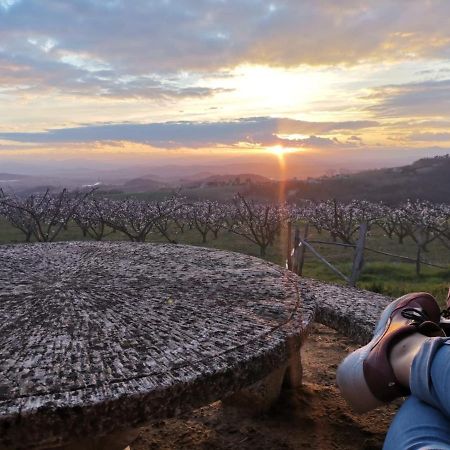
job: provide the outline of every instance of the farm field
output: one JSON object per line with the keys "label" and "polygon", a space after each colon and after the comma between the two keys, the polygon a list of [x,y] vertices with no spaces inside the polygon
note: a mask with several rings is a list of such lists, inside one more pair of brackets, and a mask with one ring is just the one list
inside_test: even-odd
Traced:
{"label": "farm field", "polygon": [[[357,287],[395,297],[414,291],[424,291],[432,293],[443,306],[450,281],[450,251],[436,241],[428,245],[427,252],[423,254],[423,259],[434,264],[441,265],[448,269],[423,266],[421,276],[416,276],[414,263],[402,262],[395,258],[368,252],[365,253],[365,265]],[[259,257],[259,248],[244,238],[228,231],[221,231],[217,239],[213,239],[213,235],[209,234],[206,243],[202,243],[201,235],[196,230],[187,230],[183,233],[172,231],[172,237],[180,244],[198,245],[243,253]],[[408,236],[401,245],[394,239],[388,239],[376,225],[368,234],[366,245],[372,248],[414,258],[416,249],[414,242]],[[318,244],[314,247],[328,260],[345,274],[350,274],[354,249]],[[310,253],[306,251],[303,275],[324,281],[339,283],[345,283]],[[272,246],[267,249],[266,259],[280,265],[285,265],[286,253],[286,231],[283,231]],[[0,244],[19,243],[24,241],[23,233],[9,225],[4,219],[0,219]],[[77,240],[86,240],[77,226],[72,221],[58,237],[58,241]],[[311,227],[308,239],[330,240],[327,233],[319,234]],[[119,231],[109,235],[105,240],[127,240],[126,236]],[[148,236],[147,242],[168,242],[160,235],[156,233]]]}

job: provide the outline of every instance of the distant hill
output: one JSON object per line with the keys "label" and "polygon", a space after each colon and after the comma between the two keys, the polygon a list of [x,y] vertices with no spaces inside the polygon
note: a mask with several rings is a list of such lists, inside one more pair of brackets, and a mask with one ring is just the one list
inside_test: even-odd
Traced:
{"label": "distant hill", "polygon": [[241,174],[215,175],[211,175],[205,178],[201,179],[194,180],[190,180],[182,184],[185,187],[191,188],[200,187],[207,187],[230,186],[235,186],[252,185],[268,183],[272,182],[270,179],[260,175],[249,173],[245,173]]}
{"label": "distant hill", "polygon": [[167,184],[158,180],[151,178],[143,177],[135,178],[128,181],[124,183],[121,187],[125,192],[146,192],[158,190],[162,188],[167,187]]}
{"label": "distant hill", "polygon": [[[347,201],[354,199],[363,199],[371,201],[382,201],[388,204],[395,204],[408,199],[421,199],[435,202],[450,203],[450,155],[421,159],[408,166],[365,171],[352,174],[344,174],[327,177],[313,178],[305,180],[287,180],[285,189],[288,200],[294,201],[304,198],[316,200],[323,200],[333,198],[340,200]],[[276,200],[279,194],[279,187],[267,185],[249,189],[249,194],[263,198]]]}
{"label": "distant hill", "polygon": [[191,175],[187,175],[178,178],[178,182],[184,185],[185,184],[191,182],[202,180],[209,177],[213,175],[213,173],[207,171],[203,171],[201,172],[195,173]]}
{"label": "distant hill", "polygon": [[[278,201],[283,191],[289,201],[296,201],[303,198],[318,200],[334,198],[345,201],[353,199],[364,199],[372,201],[382,201],[388,204],[395,204],[410,198],[450,203],[450,155],[420,159],[412,164],[400,167],[370,170],[349,174],[341,174],[303,180],[291,179],[284,182],[282,187],[279,182],[244,169],[240,173],[235,166],[225,165],[221,167],[222,174],[214,173],[219,167],[206,167],[200,171],[198,166],[187,167],[175,166],[161,167],[133,178],[124,180],[123,172],[116,180],[107,180],[91,175],[78,179],[67,177],[37,176],[0,172],[0,188],[23,194],[46,191],[47,187],[54,191],[63,188],[76,189],[86,185],[102,184],[99,193],[129,194],[134,193],[155,193],[168,196],[176,189],[180,187],[184,195],[189,198],[200,199],[209,198],[219,200],[226,200],[231,198],[238,192],[259,200]],[[165,173],[170,172],[170,176]]]}
{"label": "distant hill", "polygon": [[[62,185],[64,179],[60,179],[51,177],[35,176],[19,174],[4,173],[0,173],[0,188],[8,192],[12,191],[21,195],[26,195],[31,193],[44,192],[47,190],[53,190],[58,189],[58,185]],[[66,182],[66,187],[73,188],[73,183],[71,185]]]}
{"label": "distant hill", "polygon": [[16,181],[25,179],[30,177],[25,175],[6,173],[0,173],[0,183],[16,182]]}

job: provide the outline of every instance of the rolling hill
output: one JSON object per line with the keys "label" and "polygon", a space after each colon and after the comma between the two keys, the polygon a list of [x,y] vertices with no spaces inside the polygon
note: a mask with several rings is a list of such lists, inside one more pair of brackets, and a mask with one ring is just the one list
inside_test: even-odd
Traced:
{"label": "rolling hill", "polygon": [[[410,165],[399,167],[365,171],[352,174],[343,174],[330,177],[313,178],[305,180],[289,180],[285,182],[285,189],[288,200],[295,201],[303,198],[317,200],[323,200],[333,198],[344,201],[355,199],[362,199],[372,201],[382,201],[388,204],[395,204],[408,199],[419,199],[445,203],[450,203],[450,155],[421,159]],[[279,193],[279,183],[272,185],[251,186],[248,191],[250,195],[262,198],[277,200]]]}

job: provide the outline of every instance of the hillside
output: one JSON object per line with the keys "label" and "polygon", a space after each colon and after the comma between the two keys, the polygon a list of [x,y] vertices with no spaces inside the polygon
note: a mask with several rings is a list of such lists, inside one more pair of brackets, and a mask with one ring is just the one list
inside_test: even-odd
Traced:
{"label": "hillside", "polygon": [[272,182],[269,178],[260,175],[249,173],[244,173],[242,174],[212,175],[207,177],[182,183],[184,187],[192,188],[203,187],[233,186],[254,185],[258,185]]}
{"label": "hillside", "polygon": [[[350,174],[343,174],[330,177],[325,177],[303,180],[287,180],[285,189],[288,200],[294,201],[304,198],[318,200],[333,198],[344,201],[355,199],[362,199],[372,201],[382,201],[388,204],[394,204],[409,199],[420,199],[446,203],[450,202],[450,155],[421,159],[407,166],[366,171]],[[279,194],[279,184],[273,185],[254,186],[249,188],[249,195],[275,200]]]}
{"label": "hillside", "polygon": [[132,179],[124,183],[120,188],[127,192],[145,192],[158,190],[167,186],[167,184],[153,178],[147,177],[138,178]]}

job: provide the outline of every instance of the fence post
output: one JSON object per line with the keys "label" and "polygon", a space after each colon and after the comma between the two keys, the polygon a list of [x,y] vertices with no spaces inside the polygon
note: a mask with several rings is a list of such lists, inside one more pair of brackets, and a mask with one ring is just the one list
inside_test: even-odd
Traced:
{"label": "fence post", "polygon": [[[301,276],[302,274],[304,263],[306,246],[303,243],[299,250],[299,260],[297,273]],[[303,240],[306,241],[308,236],[309,228],[309,223],[308,221],[305,225]]]}
{"label": "fence post", "polygon": [[426,240],[424,234],[420,229],[415,235],[415,239],[417,247],[416,256],[416,275],[420,277],[421,267],[421,257],[422,251],[425,247],[425,244]]}
{"label": "fence post", "polygon": [[287,227],[287,239],[286,256],[287,266],[288,270],[292,270],[292,242],[292,223],[288,220]]}
{"label": "fence post", "polygon": [[352,272],[349,280],[351,286],[355,286],[360,276],[364,263],[364,252],[366,236],[368,228],[367,222],[361,222],[359,229],[359,235],[355,250],[352,268]]}
{"label": "fence post", "polygon": [[298,224],[295,228],[294,235],[293,251],[292,258],[292,271],[297,274],[298,274],[299,261],[299,252],[300,236],[300,232]]}

